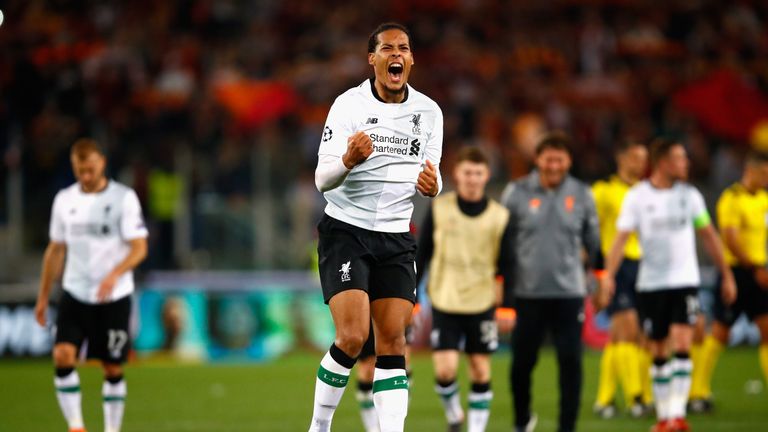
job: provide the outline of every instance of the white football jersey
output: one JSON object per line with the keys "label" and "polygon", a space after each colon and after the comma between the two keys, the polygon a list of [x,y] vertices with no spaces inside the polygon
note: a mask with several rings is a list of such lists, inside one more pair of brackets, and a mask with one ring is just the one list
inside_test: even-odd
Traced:
{"label": "white football jersey", "polygon": [[640,265],[637,287],[639,291],[650,291],[675,288],[698,287],[700,283],[700,277],[695,242],[695,229],[708,225],[710,220],[703,197],[696,188],[684,182],[677,182],[669,189],[656,189],[649,181],[645,180],[632,187],[625,196],[617,223],[618,231],[637,231],[644,252]]}
{"label": "white football jersey", "polygon": [[[117,182],[110,180],[106,188],[98,193],[84,193],[78,182],[58,192],[53,203],[49,234],[52,242],[65,243],[67,248],[66,261],[62,284],[64,289],[81,302],[96,303],[98,288],[101,282],[120,262],[124,260],[130,251],[129,240],[148,237],[148,232],[142,216],[141,207],[136,193],[130,188]],[[117,300],[132,293],[134,289],[133,272],[128,270],[119,278],[112,292],[111,301]]]}
{"label": "white football jersey", "polygon": [[371,80],[366,80],[360,85],[347,91],[338,97],[330,109],[324,129],[318,154],[321,158],[327,155],[341,157],[347,150],[348,138],[358,131],[364,131],[371,139],[374,150],[367,160],[353,168],[340,186],[324,193],[327,203],[325,211],[331,217],[361,228],[382,232],[408,232],[413,208],[411,197],[416,193],[417,178],[428,158],[436,167],[440,184],[439,165],[442,153],[443,125],[442,112],[435,102],[423,94],[408,86],[405,100],[400,103],[386,103],[379,99]]}

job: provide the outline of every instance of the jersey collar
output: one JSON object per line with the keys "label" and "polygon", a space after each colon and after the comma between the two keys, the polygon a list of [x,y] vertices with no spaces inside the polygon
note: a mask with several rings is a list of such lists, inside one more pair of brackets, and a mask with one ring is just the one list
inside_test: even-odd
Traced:
{"label": "jersey collar", "polygon": [[616,173],[615,173],[611,175],[611,179],[615,182],[631,187],[633,185],[625,181]]}
{"label": "jersey collar", "polygon": [[555,187],[551,189],[546,189],[541,183],[540,174],[538,170],[534,168],[529,175],[528,179],[529,185],[532,189],[537,191],[542,192],[552,191],[553,193],[557,193],[562,190],[566,183],[570,181],[571,176],[567,172],[560,184]]}
{"label": "jersey collar", "polygon": [[[371,78],[369,79],[370,87],[371,91],[374,98],[383,103],[387,103],[380,96],[377,91],[375,87],[375,78]],[[408,100],[409,94],[409,87],[406,83],[404,99],[399,103],[404,103]]]}
{"label": "jersey collar", "polygon": [[106,178],[107,182],[103,188],[99,190],[92,192],[87,192],[83,191],[82,186],[77,181],[77,189],[80,194],[87,195],[95,195],[97,196],[102,194],[106,192],[112,185],[112,180],[108,177]]}
{"label": "jersey collar", "polygon": [[747,188],[745,184],[740,181],[737,181],[734,185],[736,190],[739,192],[747,194],[752,196],[757,195],[760,191],[762,189],[758,188],[758,189],[754,191],[751,191]]}

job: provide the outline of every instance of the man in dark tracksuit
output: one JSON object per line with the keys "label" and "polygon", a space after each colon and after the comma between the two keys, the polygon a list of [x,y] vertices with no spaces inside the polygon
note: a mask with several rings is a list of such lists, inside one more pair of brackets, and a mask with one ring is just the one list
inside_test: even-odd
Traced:
{"label": "man in dark tracksuit", "polygon": [[584,316],[583,305],[586,289],[582,250],[586,250],[588,259],[594,262],[599,252],[599,229],[595,206],[589,186],[568,175],[571,162],[568,137],[555,132],[544,137],[536,147],[536,169],[526,177],[509,184],[502,195],[502,204],[510,210],[510,228],[514,259],[513,280],[506,284],[513,293],[517,310],[517,325],[513,341],[513,358],[511,376],[516,431],[527,432],[533,431],[537,417],[531,413],[531,376],[538,358],[538,352],[547,332],[551,330],[559,367],[560,407],[559,432],[574,432],[579,406],[582,381],[582,353],[581,334]]}

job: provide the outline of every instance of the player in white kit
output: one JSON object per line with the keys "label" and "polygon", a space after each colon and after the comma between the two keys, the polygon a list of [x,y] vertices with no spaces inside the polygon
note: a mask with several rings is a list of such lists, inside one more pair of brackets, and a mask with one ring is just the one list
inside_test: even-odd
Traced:
{"label": "player in white kit", "polygon": [[[653,363],[651,372],[658,422],[651,430],[655,432],[674,432],[691,430],[686,421],[686,404],[690,388],[692,364],[689,353],[693,336],[693,327],[699,310],[698,293],[700,278],[695,245],[695,233],[699,234],[708,252],[723,275],[721,287],[724,301],[729,304],[735,300],[736,293],[733,273],[724,258],[721,241],[711,222],[703,197],[698,190],[686,182],[689,162],[683,144],[658,138],[649,150],[653,170],[649,179],[638,183],[626,194],[617,223],[618,232],[612,248],[606,260],[606,274],[601,280],[601,289],[613,295],[615,275],[622,261],[624,246],[631,232],[637,232],[644,252],[637,283],[639,313],[643,328],[648,335]],[[670,346],[674,355],[670,361]]]}
{"label": "player in white kit", "polygon": [[399,24],[389,23],[380,26],[370,35],[368,46],[368,60],[375,76],[339,96],[330,109],[321,140],[315,181],[328,203],[318,227],[319,236],[318,251],[321,282],[325,301],[329,306],[336,328],[336,339],[321,362],[317,375],[313,415],[309,431],[329,431],[333,415],[349,379],[349,375],[372,327],[375,337],[376,362],[374,371],[373,398],[381,432],[403,431],[408,405],[408,381],[405,368],[405,329],[411,318],[416,289],[415,242],[408,229],[414,204],[410,200],[416,192],[432,197],[438,194],[441,184],[438,168],[442,152],[443,122],[442,113],[436,103],[406,83],[414,62],[408,30]]}
{"label": "player in white kit", "polygon": [[80,383],[75,366],[81,345],[87,340],[87,356],[101,360],[104,371],[104,381],[102,389],[105,432],[118,432],[121,427],[127,390],[122,367],[129,350],[129,322],[131,306],[131,295],[134,290],[132,270],[143,261],[147,253],[147,232],[137,194],[130,188],[105,177],[106,157],[93,140],[81,139],[71,149],[71,162],[77,182],[59,192],[54,199],[50,224],[50,240],[44,256],[40,287],[35,310],[37,321],[42,326],[46,326],[49,297],[54,280],[60,276],[63,267],[63,292],[56,321],[53,355],[56,375],[54,381],[58,402],[71,432],[85,431],[82,417]]}

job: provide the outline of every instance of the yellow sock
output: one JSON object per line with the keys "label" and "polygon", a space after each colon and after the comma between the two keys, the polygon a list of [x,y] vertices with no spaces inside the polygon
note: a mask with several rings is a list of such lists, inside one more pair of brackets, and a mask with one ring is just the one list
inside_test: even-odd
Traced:
{"label": "yellow sock", "polygon": [[652,383],[650,371],[652,361],[650,353],[646,349],[638,347],[639,366],[643,403],[647,405],[652,404],[654,400],[653,398]]}
{"label": "yellow sock", "polygon": [[614,359],[615,351],[615,345],[612,343],[608,343],[604,348],[601,358],[597,398],[595,404],[601,406],[605,406],[610,404],[613,402],[616,390],[616,372],[614,368],[615,363]]}
{"label": "yellow sock", "polygon": [[638,350],[636,344],[627,342],[621,342],[616,345],[616,351],[614,358],[615,369],[624,392],[624,400],[625,406],[630,406],[634,401],[636,397],[642,395],[642,390],[640,370],[640,362]]}
{"label": "yellow sock", "polygon": [[695,396],[692,391],[691,398],[697,397],[706,399],[712,397],[711,386],[711,381],[717,361],[724,347],[717,339],[710,335],[708,335],[701,347],[698,360],[698,364],[694,362],[693,379],[692,390],[695,386],[697,391]]}
{"label": "yellow sock", "polygon": [[759,348],[759,356],[761,368],[767,383],[768,383],[768,344],[761,344]]}
{"label": "yellow sock", "polygon": [[701,378],[702,366],[701,362],[702,344],[695,344],[691,346],[690,357],[693,364],[691,387],[689,393],[689,398],[692,399],[703,398],[703,392],[701,388]]}

